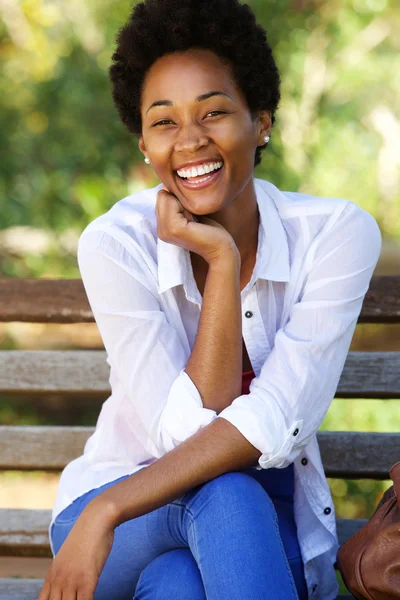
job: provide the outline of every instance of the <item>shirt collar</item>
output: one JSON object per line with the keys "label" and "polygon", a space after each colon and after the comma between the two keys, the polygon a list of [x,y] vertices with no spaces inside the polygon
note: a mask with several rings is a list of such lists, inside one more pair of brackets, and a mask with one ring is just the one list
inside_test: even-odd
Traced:
{"label": "shirt collar", "polygon": [[[259,179],[255,179],[254,183],[260,218],[256,263],[251,280],[242,292],[253,285],[258,278],[269,280],[285,282],[289,281],[290,266],[289,261],[289,251],[286,233],[275,202],[282,193],[272,183]],[[158,272],[158,290],[160,294],[173,287],[183,284],[187,298],[193,302],[201,304],[201,298],[194,279],[189,251],[179,246],[158,239],[157,246]],[[162,188],[162,184],[155,188],[156,193]]]}

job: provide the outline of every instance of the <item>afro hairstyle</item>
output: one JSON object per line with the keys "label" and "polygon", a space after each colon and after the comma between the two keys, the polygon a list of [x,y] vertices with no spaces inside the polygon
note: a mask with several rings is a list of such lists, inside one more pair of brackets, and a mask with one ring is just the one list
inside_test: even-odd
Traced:
{"label": "afro hairstyle", "polygon": [[[141,95],[146,74],[155,61],[166,54],[198,48],[211,50],[232,67],[234,80],[245,95],[253,121],[260,110],[270,111],[273,125],[280,98],[280,77],[265,30],[257,24],[254,13],[247,4],[240,4],[239,0],[146,0],[136,4],[132,9],[128,21],[119,31],[116,39],[117,47],[112,56],[112,63],[109,69],[109,76],[112,86],[112,97],[121,120],[130,133],[140,136],[142,132],[141,107]],[[266,148],[266,144],[256,148],[254,167],[261,163],[261,151]]]}

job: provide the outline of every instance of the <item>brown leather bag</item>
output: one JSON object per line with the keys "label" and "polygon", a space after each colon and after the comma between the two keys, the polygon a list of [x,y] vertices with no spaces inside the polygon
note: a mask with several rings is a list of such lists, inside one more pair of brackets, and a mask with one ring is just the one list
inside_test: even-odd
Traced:
{"label": "brown leather bag", "polygon": [[400,600],[400,460],[390,468],[389,475],[394,485],[387,490],[369,522],[340,547],[337,558],[337,565],[342,575],[345,585],[357,600]]}

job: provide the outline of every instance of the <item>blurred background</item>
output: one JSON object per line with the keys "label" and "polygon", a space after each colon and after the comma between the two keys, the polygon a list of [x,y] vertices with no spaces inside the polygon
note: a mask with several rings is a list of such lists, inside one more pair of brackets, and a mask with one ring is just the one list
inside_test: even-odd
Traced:
{"label": "blurred background", "polygon": [[[78,237],[87,224],[128,194],[159,183],[139,152],[136,139],[124,129],[113,106],[107,71],[117,31],[125,23],[133,3],[129,0],[0,0],[0,277],[35,278],[80,278],[76,257]],[[375,274],[400,274],[400,3],[396,0],[247,0],[266,30],[282,75],[282,99],[270,144],[254,174],[277,185],[280,189],[350,199],[374,215],[384,236],[382,253]],[[88,398],[61,398],[54,395],[36,399],[0,396],[0,425],[95,425],[101,404]],[[103,347],[96,324],[56,325],[0,323],[0,349],[78,349]],[[396,432],[400,430],[400,414],[396,400],[334,400],[321,429]],[[0,508],[52,508],[58,479],[58,474],[0,472]],[[330,480],[338,517],[369,517],[389,482]],[[358,325],[351,350],[400,350],[400,326]],[[43,576],[49,559],[1,559],[0,575]]]}

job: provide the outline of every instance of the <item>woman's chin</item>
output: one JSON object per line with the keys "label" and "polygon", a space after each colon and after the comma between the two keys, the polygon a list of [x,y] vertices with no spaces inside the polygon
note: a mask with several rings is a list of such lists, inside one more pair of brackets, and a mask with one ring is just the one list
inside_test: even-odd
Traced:
{"label": "woman's chin", "polygon": [[219,195],[217,196],[211,193],[208,195],[203,193],[197,198],[193,197],[192,193],[188,197],[180,191],[175,194],[185,208],[193,214],[200,216],[208,216],[222,209],[223,204]]}

